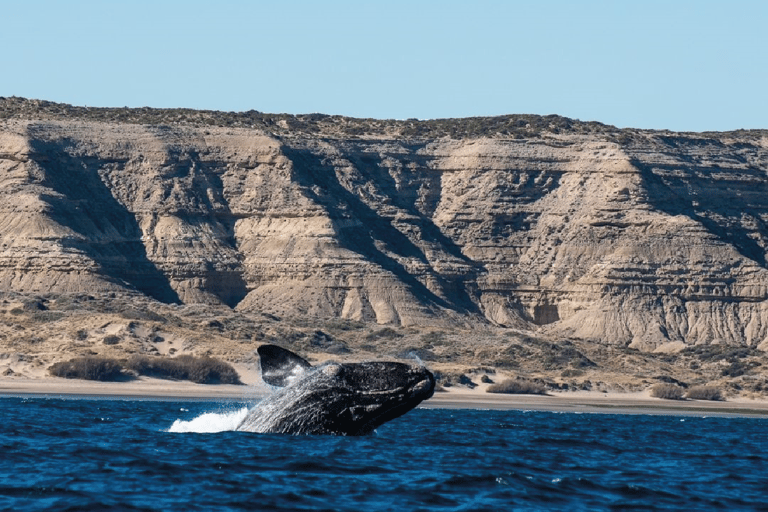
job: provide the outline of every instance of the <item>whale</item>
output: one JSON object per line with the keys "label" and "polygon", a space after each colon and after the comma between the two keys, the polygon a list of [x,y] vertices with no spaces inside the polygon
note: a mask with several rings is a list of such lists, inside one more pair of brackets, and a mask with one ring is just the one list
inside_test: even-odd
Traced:
{"label": "whale", "polygon": [[262,345],[258,349],[262,379],[276,390],[250,409],[236,430],[240,431],[271,434],[359,436],[370,434],[383,424],[405,414],[433,395],[435,386],[435,377],[426,367],[399,362],[377,361],[350,363],[327,362],[315,367],[297,354],[276,345]]}

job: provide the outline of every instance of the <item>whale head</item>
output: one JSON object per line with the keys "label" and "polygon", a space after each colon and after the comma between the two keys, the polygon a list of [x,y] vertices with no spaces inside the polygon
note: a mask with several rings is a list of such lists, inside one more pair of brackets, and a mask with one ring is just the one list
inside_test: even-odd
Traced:
{"label": "whale head", "polygon": [[433,395],[435,384],[434,374],[422,366],[394,362],[328,363],[315,367],[289,351],[272,346],[259,351],[265,381],[284,385],[251,410],[238,430],[271,433],[306,434],[362,435],[370,433],[382,424],[404,414]]}

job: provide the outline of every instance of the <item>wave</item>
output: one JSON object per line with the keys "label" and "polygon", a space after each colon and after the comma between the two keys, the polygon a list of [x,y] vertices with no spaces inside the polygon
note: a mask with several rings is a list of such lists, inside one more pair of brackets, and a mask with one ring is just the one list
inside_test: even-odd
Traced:
{"label": "wave", "polygon": [[246,417],[248,412],[248,407],[244,407],[238,410],[218,413],[204,413],[191,420],[187,421],[179,419],[176,420],[167,431],[173,433],[214,433],[228,431],[234,431]]}

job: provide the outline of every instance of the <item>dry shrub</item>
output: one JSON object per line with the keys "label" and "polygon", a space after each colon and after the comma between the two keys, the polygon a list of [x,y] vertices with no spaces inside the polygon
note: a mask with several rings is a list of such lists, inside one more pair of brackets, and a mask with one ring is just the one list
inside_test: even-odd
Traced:
{"label": "dry shrub", "polygon": [[680,400],[684,399],[684,395],[683,388],[677,385],[670,383],[657,383],[651,387],[651,396],[657,398],[673,400]]}
{"label": "dry shrub", "polygon": [[103,344],[108,345],[115,345],[120,343],[121,339],[119,336],[113,335],[108,335],[102,340]]}
{"label": "dry shrub", "polygon": [[531,380],[518,378],[516,379],[508,379],[496,384],[490,385],[485,392],[492,393],[519,394],[531,394],[546,395],[546,387],[542,383]]}
{"label": "dry shrub", "polygon": [[116,381],[128,378],[122,371],[122,367],[118,361],[110,358],[92,357],[82,357],[56,363],[49,368],[49,373],[53,376],[71,379],[78,379],[102,381]]}
{"label": "dry shrub", "polygon": [[137,320],[152,321],[165,323],[167,322],[167,318],[150,310],[146,310],[130,308],[120,311],[120,315],[124,318],[130,320]]}
{"label": "dry shrub", "polygon": [[124,373],[124,369],[136,374],[161,378],[181,380],[189,380],[197,383],[210,384],[241,384],[239,376],[234,368],[227,363],[208,357],[199,358],[187,355],[174,358],[138,356],[134,356],[124,363],[114,359],[98,357],[82,357],[54,364],[49,369],[50,374],[58,377],[105,381],[116,381],[131,378],[130,374]]}
{"label": "dry shrub", "polygon": [[363,340],[372,341],[382,339],[393,339],[402,338],[403,334],[400,333],[390,327],[386,327],[370,333],[365,336]]}
{"label": "dry shrub", "polygon": [[141,375],[158,378],[180,380],[189,380],[196,383],[209,384],[241,384],[239,376],[234,368],[227,363],[210,357],[196,357],[189,355],[183,355],[173,358],[145,356],[132,356],[125,364],[126,368]]}
{"label": "dry shrub", "polygon": [[694,400],[703,400],[720,401],[724,400],[721,390],[715,386],[694,386],[687,391],[686,398]]}

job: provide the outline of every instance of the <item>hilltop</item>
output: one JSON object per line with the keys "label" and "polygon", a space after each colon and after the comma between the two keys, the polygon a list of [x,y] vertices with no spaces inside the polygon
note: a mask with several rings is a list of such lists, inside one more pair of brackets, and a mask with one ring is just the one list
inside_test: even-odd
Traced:
{"label": "hilltop", "polygon": [[[262,341],[283,342],[309,352],[401,356],[412,353],[454,372],[497,369],[579,387],[596,384],[634,389],[662,378],[694,383],[729,381],[742,390],[760,393],[768,383],[762,372],[768,340],[768,132],[691,133],[626,129],[554,116],[519,115],[430,121],[353,119],[339,116],[217,112],[174,109],[76,107],[37,100],[3,97],[0,101],[0,287],[7,300],[1,337],[8,360],[29,357],[43,365],[75,353],[170,352],[171,346],[153,339],[177,340],[173,351],[206,352],[251,365],[253,348]],[[36,321],[47,334],[29,341]],[[112,335],[121,341],[105,345],[102,338]]]}

